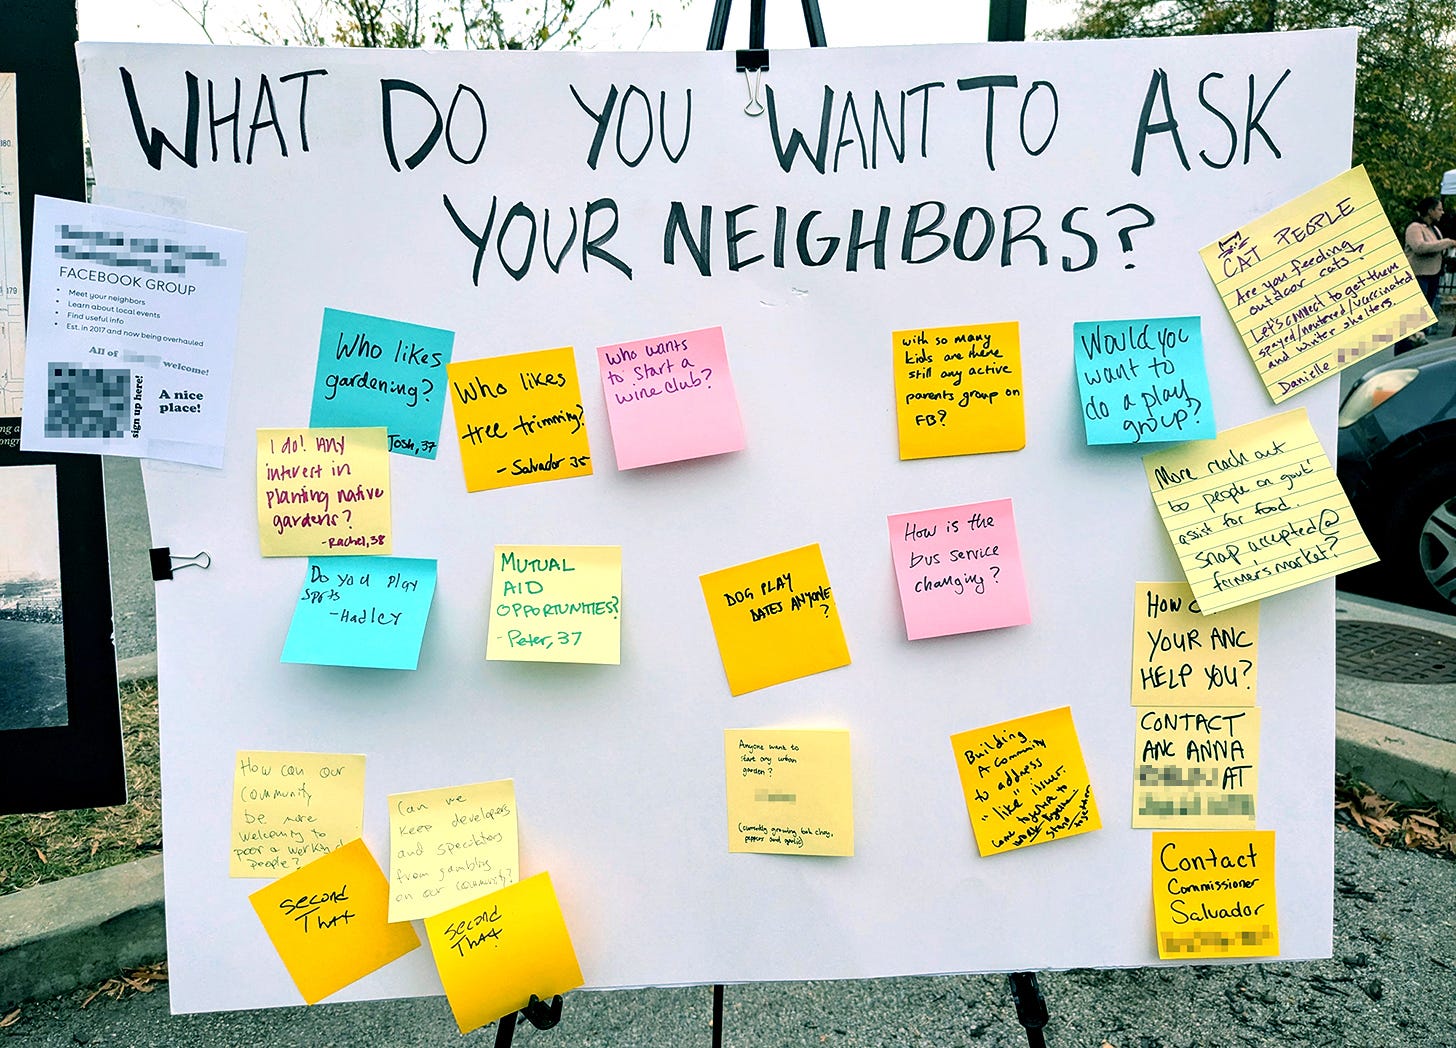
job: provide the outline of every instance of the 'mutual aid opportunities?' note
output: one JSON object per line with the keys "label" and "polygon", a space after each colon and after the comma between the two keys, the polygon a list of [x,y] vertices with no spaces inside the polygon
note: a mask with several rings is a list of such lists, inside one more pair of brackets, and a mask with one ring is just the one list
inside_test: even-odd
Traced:
{"label": "'mutual aid opportunities?' note", "polygon": [[987,856],[1064,838],[1101,828],[1097,807],[1069,707],[1063,707],[960,733],[951,737],[969,817],[980,855]]}
{"label": "'mutual aid opportunities?' note", "polygon": [[1216,434],[1212,401],[1203,354],[1199,316],[1115,321],[1078,322],[1073,327],[1074,359],[1087,443],[1091,445],[1164,442],[1211,438]]}
{"label": "'mutual aid opportunities?' note", "polygon": [[1280,952],[1275,889],[1275,832],[1250,830],[1154,832],[1152,836],[1152,885],[1158,957],[1165,960],[1273,956]]}
{"label": "'mutual aid opportunities?' note", "polygon": [[711,328],[599,347],[597,355],[618,470],[711,456],[744,449],[745,437],[721,327]]}
{"label": "'mutual aid opportunities?' note", "polygon": [[593,470],[574,354],[570,347],[496,357],[452,362],[447,368],[466,489],[471,492],[592,474]]}
{"label": "'mutual aid opportunities?' note", "polygon": [[854,855],[853,806],[849,732],[841,730],[756,729],[724,732],[729,852],[829,856]]}
{"label": "'mutual aid opportunities?' note", "polygon": [[499,545],[495,546],[486,652],[487,660],[570,663],[620,664],[622,571],[620,546]]}
{"label": "'mutual aid opportunities?' note", "polygon": [[1257,691],[1259,603],[1250,603],[1209,615],[1203,615],[1190,587],[1184,582],[1140,582],[1135,585],[1132,654],[1131,704],[1135,706],[1253,706],[1256,701]]}
{"label": "'mutual aid opportunities?' note", "polygon": [[384,427],[344,429],[257,429],[256,480],[260,545],[262,556],[351,556],[364,553],[387,554],[391,552],[390,472]]}
{"label": "'mutual aid opportunities?' note", "polygon": [[1275,404],[1435,321],[1362,165],[1346,172],[1203,248],[1200,254]]}
{"label": "'mutual aid opportunities?' note", "polygon": [[275,877],[297,868],[359,836],[362,831],[365,763],[365,755],[267,751],[239,751],[236,756],[230,843],[229,877]]}
{"label": "'mutual aid opportunities?' note", "polygon": [[154,458],[212,467],[222,466],[246,237],[238,231],[118,209],[36,197],[21,449]]}
{"label": "'mutual aid opportunities?' note", "polygon": [[451,359],[454,335],[452,331],[326,307],[323,316],[310,420],[310,427],[386,427],[389,452],[428,459],[435,459],[444,405],[447,399],[446,368]]}
{"label": "'mutual aid opportunities?' note", "polygon": [[346,559],[309,558],[307,576],[284,643],[281,662],[318,665],[415,670],[436,584],[437,564],[433,559],[363,556]]}
{"label": "'mutual aid opportunities?' note", "polygon": [[1206,615],[1270,596],[1377,561],[1303,408],[1222,432],[1215,440],[1194,442],[1145,456],[1143,460],[1153,498],[1202,613]]}
{"label": "'mutual aid opportunities?' note", "polygon": [[1256,819],[1260,710],[1248,707],[1144,707],[1137,709],[1136,762],[1132,827],[1203,828],[1253,827]]}
{"label": "'mutual aid opportunities?' note", "polygon": [[515,882],[519,876],[518,820],[513,780],[503,780],[390,795],[390,874],[389,921],[402,921],[429,917]]}
{"label": "'mutual aid opportunities?' note", "polygon": [[901,460],[1015,450],[1026,446],[1018,322],[995,323],[898,331],[893,334],[893,368],[900,455]]}
{"label": "'mutual aid opportunities?' note", "polygon": [[356,838],[341,847],[253,893],[249,900],[305,1002],[311,1005],[417,948],[421,942],[412,925],[404,923],[389,924],[387,910],[388,886],[378,864],[361,839]]}

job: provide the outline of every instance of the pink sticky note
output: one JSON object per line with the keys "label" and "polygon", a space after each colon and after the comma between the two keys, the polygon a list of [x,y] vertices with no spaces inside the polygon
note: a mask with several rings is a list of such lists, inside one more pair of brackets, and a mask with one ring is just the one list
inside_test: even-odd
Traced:
{"label": "pink sticky note", "polygon": [[911,640],[1028,624],[1031,620],[1028,599],[1010,498],[992,501],[889,516],[890,543],[907,633]]}
{"label": "pink sticky note", "polygon": [[744,432],[728,364],[722,328],[717,327],[600,347],[597,354],[618,469],[622,470],[737,451],[745,447]]}

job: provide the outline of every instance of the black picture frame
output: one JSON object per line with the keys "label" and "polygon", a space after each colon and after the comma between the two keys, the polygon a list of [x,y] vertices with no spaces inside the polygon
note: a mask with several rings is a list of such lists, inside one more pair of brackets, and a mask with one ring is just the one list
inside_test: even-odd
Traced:
{"label": "black picture frame", "polygon": [[102,465],[99,456],[19,451],[19,419],[0,419],[0,469],[22,465],[53,465],[55,473],[68,722],[65,726],[20,728],[0,731],[0,814],[16,814],[125,804],[127,789],[116,659],[112,633],[112,609]]}

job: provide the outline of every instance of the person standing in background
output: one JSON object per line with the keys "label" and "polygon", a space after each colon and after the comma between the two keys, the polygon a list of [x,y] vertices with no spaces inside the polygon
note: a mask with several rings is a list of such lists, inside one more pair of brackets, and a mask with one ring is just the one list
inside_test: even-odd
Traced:
{"label": "person standing in background", "polygon": [[1412,340],[1419,344],[1436,332],[1439,321],[1438,295],[1443,263],[1443,254],[1447,249],[1456,248],[1456,240],[1443,237],[1437,224],[1444,214],[1444,207],[1440,197],[1425,197],[1416,204],[1417,219],[1409,224],[1404,235],[1405,251],[1417,281],[1428,303],[1437,317],[1437,321]]}

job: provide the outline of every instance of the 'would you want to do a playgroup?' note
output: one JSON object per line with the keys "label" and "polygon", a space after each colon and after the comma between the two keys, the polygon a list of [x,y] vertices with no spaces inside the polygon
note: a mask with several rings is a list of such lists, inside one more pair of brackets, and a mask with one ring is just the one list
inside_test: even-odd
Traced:
{"label": "'would you want to do a playgroup?' note", "polygon": [[1199,316],[1115,321],[1078,322],[1073,327],[1074,357],[1087,444],[1094,445],[1182,441],[1215,437],[1214,413],[1203,353]]}

